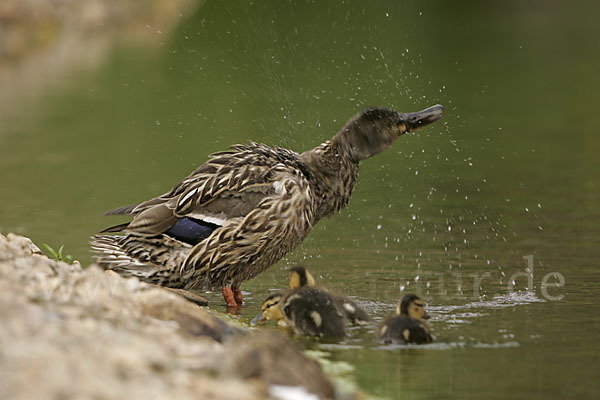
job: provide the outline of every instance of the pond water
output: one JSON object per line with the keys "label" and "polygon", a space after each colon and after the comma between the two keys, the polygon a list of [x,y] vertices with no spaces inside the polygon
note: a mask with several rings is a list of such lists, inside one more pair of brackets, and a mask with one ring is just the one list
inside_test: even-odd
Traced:
{"label": "pond water", "polygon": [[[40,68],[43,85],[14,87],[10,98],[0,95],[0,231],[29,235],[37,244],[65,245],[65,251],[86,264],[91,261],[88,237],[120,219],[100,216],[104,211],[150,198],[166,191],[214,152],[250,140],[304,151],[331,137],[352,114],[371,105],[389,106],[401,111],[414,111],[440,102],[446,109],[442,121],[399,140],[389,151],[363,162],[356,192],[348,207],[333,218],[320,222],[301,246],[275,266],[243,286],[248,304],[239,318],[250,321],[269,290],[286,286],[289,267],[303,262],[322,285],[353,297],[379,320],[388,316],[404,293],[417,291],[427,302],[437,342],[421,347],[383,347],[372,342],[374,328],[357,328],[343,341],[298,340],[304,347],[325,352],[325,359],[349,363],[348,377],[367,395],[393,399],[600,398],[600,321],[598,292],[600,261],[600,119],[596,118],[600,88],[599,3],[529,2],[371,2],[233,3],[210,1],[180,15],[177,25],[165,33],[148,24],[143,44],[121,36],[94,62],[78,63],[60,76]],[[220,295],[210,295],[213,308],[224,309]]]}

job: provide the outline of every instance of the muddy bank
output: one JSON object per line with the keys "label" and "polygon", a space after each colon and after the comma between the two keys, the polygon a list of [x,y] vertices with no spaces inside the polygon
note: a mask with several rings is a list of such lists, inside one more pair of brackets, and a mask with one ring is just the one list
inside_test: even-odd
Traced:
{"label": "muddy bank", "polygon": [[335,398],[333,386],[316,361],[306,356],[292,343],[281,335],[239,328],[218,318],[214,314],[174,293],[142,283],[135,279],[124,279],[113,273],[107,273],[94,266],[83,269],[76,263],[72,265],[49,259],[27,238],[9,234],[0,236],[0,372],[0,398],[38,399],[53,398],[107,399],[112,398],[142,399],[153,398],[204,399],[250,399],[283,398],[288,386],[297,391],[316,394],[321,398]]}

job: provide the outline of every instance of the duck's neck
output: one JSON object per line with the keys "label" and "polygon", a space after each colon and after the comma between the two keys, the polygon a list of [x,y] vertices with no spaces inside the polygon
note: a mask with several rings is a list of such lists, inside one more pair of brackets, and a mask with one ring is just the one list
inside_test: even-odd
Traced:
{"label": "duck's neck", "polygon": [[313,196],[316,200],[315,211],[315,223],[322,218],[330,215],[340,210],[346,206],[354,191],[358,176],[358,163],[351,160],[337,142],[334,137],[334,140],[328,141],[313,149],[305,152],[300,155],[300,159],[307,168],[310,173],[309,181],[313,192]]}

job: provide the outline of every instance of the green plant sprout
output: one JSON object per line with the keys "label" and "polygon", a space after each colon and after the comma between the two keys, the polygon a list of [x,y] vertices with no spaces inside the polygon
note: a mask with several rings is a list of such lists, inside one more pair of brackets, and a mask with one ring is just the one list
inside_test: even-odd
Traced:
{"label": "green plant sprout", "polygon": [[63,253],[64,245],[61,245],[57,251],[54,249],[49,245],[43,242],[42,246],[49,255],[55,259],[59,261],[62,261],[72,265],[73,261],[73,257],[70,255],[64,255]]}

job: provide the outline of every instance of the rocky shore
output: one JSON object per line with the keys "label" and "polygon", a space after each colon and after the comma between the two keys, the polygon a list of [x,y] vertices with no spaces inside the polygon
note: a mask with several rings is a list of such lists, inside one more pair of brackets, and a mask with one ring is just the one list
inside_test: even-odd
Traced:
{"label": "rocky shore", "polygon": [[278,334],[236,327],[206,309],[170,291],[103,271],[93,265],[84,269],[76,262],[72,265],[47,258],[29,239],[12,234],[0,235],[0,369],[0,398],[37,399],[161,399],[236,399],[339,398],[330,381],[315,360],[305,355],[288,339]]}

